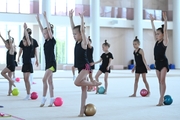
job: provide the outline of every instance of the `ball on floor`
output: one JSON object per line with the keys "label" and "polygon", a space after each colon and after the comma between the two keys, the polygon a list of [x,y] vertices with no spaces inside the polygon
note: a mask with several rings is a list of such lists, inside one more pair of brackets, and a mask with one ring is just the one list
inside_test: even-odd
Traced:
{"label": "ball on floor", "polygon": [[19,90],[16,88],[15,87],[12,91],[12,95],[14,96],[18,96],[19,94]]}
{"label": "ball on floor", "polygon": [[106,89],[102,86],[98,88],[98,93],[100,94],[104,94],[105,90]]}
{"label": "ball on floor", "polygon": [[55,97],[54,104],[56,106],[62,106],[63,102],[62,98],[61,97],[57,97],[56,99]]}
{"label": "ball on floor", "polygon": [[165,95],[164,98],[164,104],[167,105],[171,105],[173,101],[173,100],[170,95]]}
{"label": "ball on floor", "polygon": [[142,89],[140,92],[141,96],[144,97],[148,95],[148,91],[146,89]]}
{"label": "ball on floor", "polygon": [[20,78],[18,76],[15,80],[16,82],[20,82]]}
{"label": "ball on floor", "polygon": [[84,115],[85,114],[87,116],[91,116],[95,115],[96,111],[96,107],[92,104],[87,104],[85,107]]}
{"label": "ball on floor", "polygon": [[38,98],[38,94],[36,92],[32,92],[31,94],[31,98],[32,100],[36,100]]}

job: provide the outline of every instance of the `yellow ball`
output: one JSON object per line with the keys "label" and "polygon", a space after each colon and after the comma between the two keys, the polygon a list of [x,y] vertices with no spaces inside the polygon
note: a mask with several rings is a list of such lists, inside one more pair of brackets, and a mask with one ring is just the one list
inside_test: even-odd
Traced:
{"label": "yellow ball", "polygon": [[12,95],[14,96],[18,96],[19,94],[19,90],[16,88],[15,87],[12,91]]}
{"label": "yellow ball", "polygon": [[84,115],[85,114],[87,116],[91,116],[95,115],[96,111],[96,107],[92,104],[87,104],[85,107]]}

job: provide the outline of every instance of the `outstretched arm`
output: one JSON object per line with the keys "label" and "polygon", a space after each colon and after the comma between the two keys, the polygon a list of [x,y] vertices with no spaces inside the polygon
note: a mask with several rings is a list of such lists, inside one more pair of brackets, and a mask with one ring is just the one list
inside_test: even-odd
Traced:
{"label": "outstretched arm", "polygon": [[45,10],[43,14],[46,22],[48,33],[51,40],[53,37],[53,36],[50,24],[48,21],[47,16]]}
{"label": "outstretched arm", "polygon": [[0,37],[4,43],[5,45],[6,43],[6,41],[2,36],[0,32]]}
{"label": "outstretched arm", "polygon": [[100,63],[102,60],[102,58],[100,58],[100,60],[96,62],[93,63],[93,65]]}
{"label": "outstretched arm", "polygon": [[28,32],[27,31],[27,25],[28,24],[24,23],[24,34],[26,38],[28,46],[32,45],[31,44],[31,43]]}
{"label": "outstretched arm", "polygon": [[151,23],[153,31],[153,35],[156,42],[156,31],[154,23],[154,19],[151,13],[150,15]]}
{"label": "outstretched arm", "polygon": [[13,47],[12,44],[12,42],[13,44],[12,39],[10,35],[10,29],[8,32],[9,43],[10,49]]}
{"label": "outstretched arm", "polygon": [[79,13],[81,20],[81,25],[80,32],[81,30],[82,41],[81,45],[83,49],[87,49],[88,41],[88,40],[85,34],[84,20],[84,18],[83,14],[85,13],[80,14],[82,13]]}
{"label": "outstretched arm", "polygon": [[73,32],[73,29],[75,26],[73,19],[73,15],[74,11],[72,8],[69,12],[69,15],[71,27],[71,28]]}
{"label": "outstretched arm", "polygon": [[164,26],[164,31],[163,29],[164,33],[164,38],[163,42],[165,46],[167,46],[169,41],[168,37],[167,28],[167,17],[166,12],[163,12]]}
{"label": "outstretched arm", "polygon": [[40,21],[39,14],[37,14],[36,18],[39,25],[40,29],[43,35],[43,27]]}

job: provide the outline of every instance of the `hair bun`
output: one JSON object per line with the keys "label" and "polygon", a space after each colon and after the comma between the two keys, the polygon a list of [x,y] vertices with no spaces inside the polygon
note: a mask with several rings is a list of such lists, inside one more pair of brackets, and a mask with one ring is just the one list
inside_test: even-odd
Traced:
{"label": "hair bun", "polygon": [[105,40],[105,43],[107,43],[107,40]]}
{"label": "hair bun", "polygon": [[50,23],[49,23],[52,30],[54,27],[54,25]]}
{"label": "hair bun", "polygon": [[138,39],[137,35],[135,38],[136,39]]}

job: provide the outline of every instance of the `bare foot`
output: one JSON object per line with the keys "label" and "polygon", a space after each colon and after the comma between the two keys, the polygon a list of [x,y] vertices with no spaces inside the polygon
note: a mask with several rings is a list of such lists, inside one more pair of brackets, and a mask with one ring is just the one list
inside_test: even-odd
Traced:
{"label": "bare foot", "polygon": [[150,96],[150,92],[145,96],[148,97]]}
{"label": "bare foot", "polygon": [[108,92],[104,92],[105,96],[107,93]]}
{"label": "bare foot", "polygon": [[128,97],[137,97],[135,96],[137,95],[133,94]]}
{"label": "bare foot", "polygon": [[8,91],[8,95],[6,96],[11,96],[12,92],[12,90],[10,91]]}
{"label": "bare foot", "polygon": [[79,114],[78,117],[84,117],[84,114]]}
{"label": "bare foot", "polygon": [[97,82],[95,79],[93,82],[94,86],[98,86],[102,84],[101,82]]}
{"label": "bare foot", "polygon": [[155,106],[163,106],[165,104],[161,103],[159,103]]}

